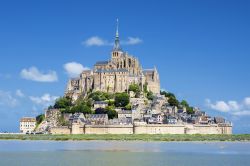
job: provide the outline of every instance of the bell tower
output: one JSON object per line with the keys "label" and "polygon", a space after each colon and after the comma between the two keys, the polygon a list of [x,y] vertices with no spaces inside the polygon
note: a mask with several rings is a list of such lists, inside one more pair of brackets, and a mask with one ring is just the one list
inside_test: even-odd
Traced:
{"label": "bell tower", "polygon": [[119,20],[117,18],[116,25],[116,30],[115,41],[114,46],[112,52],[112,58],[113,60],[118,59],[120,58],[123,53],[122,49],[120,45],[119,33],[118,28],[119,24]]}

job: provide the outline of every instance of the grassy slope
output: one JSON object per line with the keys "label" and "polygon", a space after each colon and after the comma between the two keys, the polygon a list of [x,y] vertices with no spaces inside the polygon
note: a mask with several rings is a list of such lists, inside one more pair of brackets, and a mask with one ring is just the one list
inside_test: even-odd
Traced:
{"label": "grassy slope", "polygon": [[148,135],[144,134],[140,135],[110,135],[112,134],[104,135],[9,135],[5,134],[7,135],[0,135],[0,140],[14,140],[12,139],[21,140],[55,140],[60,141],[60,140],[64,141],[69,140],[112,140],[129,141],[133,141],[131,140],[138,141],[250,141],[250,134],[238,135]]}

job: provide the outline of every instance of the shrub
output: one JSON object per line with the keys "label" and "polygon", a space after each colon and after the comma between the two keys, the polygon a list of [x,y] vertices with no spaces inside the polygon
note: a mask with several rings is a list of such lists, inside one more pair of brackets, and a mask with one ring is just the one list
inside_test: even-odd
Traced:
{"label": "shrub", "polygon": [[118,107],[125,107],[128,103],[129,105],[129,95],[126,93],[117,93],[115,96],[115,106]]}

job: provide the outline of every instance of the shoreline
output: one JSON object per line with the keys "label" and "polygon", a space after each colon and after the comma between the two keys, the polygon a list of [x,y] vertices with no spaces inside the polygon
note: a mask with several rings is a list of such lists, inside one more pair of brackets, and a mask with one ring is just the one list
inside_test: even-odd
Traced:
{"label": "shoreline", "polygon": [[78,135],[35,135],[13,134],[1,134],[0,136],[0,140],[34,140],[32,141],[38,140],[59,141],[133,141],[154,142],[250,142],[250,134],[244,134],[222,135],[197,135],[199,134],[193,135],[173,135],[167,134],[157,135],[141,134],[135,135],[137,134],[129,135],[120,135],[106,134],[98,135],[92,134],[86,135],[82,134]]}

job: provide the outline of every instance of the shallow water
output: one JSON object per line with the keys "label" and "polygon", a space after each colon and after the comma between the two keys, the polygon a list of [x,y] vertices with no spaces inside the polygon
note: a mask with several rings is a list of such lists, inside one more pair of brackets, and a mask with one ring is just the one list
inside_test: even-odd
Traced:
{"label": "shallow water", "polygon": [[97,166],[102,165],[113,166],[117,165],[122,166],[131,165],[144,165],[149,166],[153,165],[176,166],[212,166],[245,166],[250,165],[250,142],[243,143],[241,142],[215,142],[211,143],[199,142],[134,142],[112,141],[68,141],[64,142],[48,141],[0,141],[0,165],[39,165],[84,165]]}

